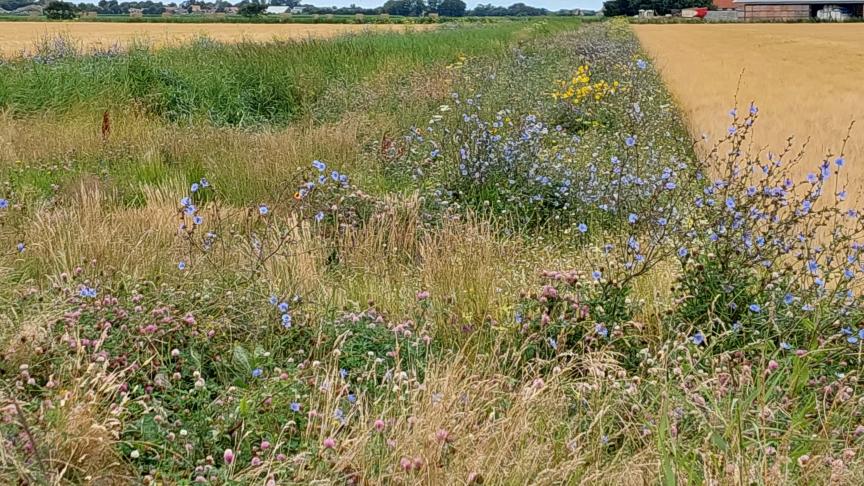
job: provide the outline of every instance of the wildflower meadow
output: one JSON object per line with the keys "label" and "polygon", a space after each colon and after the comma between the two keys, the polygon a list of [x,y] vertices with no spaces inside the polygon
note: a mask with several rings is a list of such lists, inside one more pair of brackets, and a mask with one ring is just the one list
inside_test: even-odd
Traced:
{"label": "wildflower meadow", "polygon": [[844,173],[852,163],[841,150],[812,161],[793,138],[779,148],[751,143],[760,122],[759,100],[730,100],[722,138],[710,142],[693,137],[654,65],[625,21],[545,18],[502,23],[442,25],[433,30],[362,34],[325,40],[227,44],[205,39],[186,46],[82,51],[59,40],[0,66],[0,483],[20,484],[864,484],[862,392],[864,225]]}

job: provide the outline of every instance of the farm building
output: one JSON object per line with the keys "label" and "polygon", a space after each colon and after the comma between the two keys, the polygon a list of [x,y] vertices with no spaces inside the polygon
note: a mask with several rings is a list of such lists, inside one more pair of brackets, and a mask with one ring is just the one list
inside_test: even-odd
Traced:
{"label": "farm building", "polygon": [[840,21],[855,17],[860,18],[863,12],[864,0],[835,0],[828,2],[815,2],[811,0],[734,0],[735,8],[741,12],[741,18],[745,20],[776,20],[780,21],[816,19]]}
{"label": "farm building", "polygon": [[287,6],[267,6],[265,13],[268,14],[274,14],[281,15],[291,13],[291,7]]}
{"label": "farm building", "polygon": [[288,6],[268,6],[265,13],[270,14],[277,14],[281,15],[288,14],[303,14],[305,7],[299,6],[292,7]]}

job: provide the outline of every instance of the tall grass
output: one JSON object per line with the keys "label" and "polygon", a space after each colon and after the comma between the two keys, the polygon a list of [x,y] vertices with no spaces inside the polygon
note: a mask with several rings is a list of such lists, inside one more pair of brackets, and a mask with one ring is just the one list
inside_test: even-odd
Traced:
{"label": "tall grass", "polygon": [[[516,39],[532,37],[537,30],[516,22],[480,27],[445,27],[429,32],[416,32],[354,35],[334,40],[312,40],[287,42],[222,44],[202,39],[187,46],[155,50],[142,46],[132,48],[128,55],[68,55],[53,58],[50,52],[31,60],[21,60],[0,65],[0,107],[16,115],[75,110],[103,111],[131,107],[172,122],[192,123],[204,121],[217,125],[245,126],[266,123],[284,124],[301,116],[322,97],[334,95],[327,89],[334,84],[346,89],[392,65],[409,72],[431,64],[455,62],[460,55],[487,55],[501,52]],[[547,28],[567,28],[573,21],[549,22]]]}

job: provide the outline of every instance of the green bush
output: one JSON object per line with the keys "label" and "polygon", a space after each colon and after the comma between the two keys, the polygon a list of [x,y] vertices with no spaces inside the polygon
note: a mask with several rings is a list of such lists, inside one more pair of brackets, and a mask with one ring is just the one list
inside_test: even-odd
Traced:
{"label": "green bush", "polygon": [[60,1],[52,1],[42,10],[48,19],[57,20],[68,20],[76,17],[76,11],[73,4]]}

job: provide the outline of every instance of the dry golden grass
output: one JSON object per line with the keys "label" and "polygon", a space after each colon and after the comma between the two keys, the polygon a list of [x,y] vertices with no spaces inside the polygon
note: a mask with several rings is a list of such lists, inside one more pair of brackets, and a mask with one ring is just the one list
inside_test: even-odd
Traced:
{"label": "dry golden grass", "polygon": [[274,40],[320,38],[369,31],[404,31],[408,29],[427,29],[435,26],[431,24],[413,25],[385,24],[377,25],[335,24],[238,24],[216,23],[203,24],[183,23],[86,23],[5,22],[0,29],[0,55],[15,55],[30,48],[41,39],[64,35],[81,43],[84,48],[98,47],[108,48],[118,44],[125,46],[133,42],[139,41],[161,46],[185,42],[204,36],[219,41],[227,42],[250,41],[260,42]]}
{"label": "dry golden grass", "polygon": [[[811,169],[826,152],[838,153],[851,120],[864,121],[864,87],[859,81],[864,73],[864,25],[767,24],[737,25],[637,25],[633,27],[644,47],[652,57],[688,119],[694,136],[708,135],[712,141],[724,136],[730,123],[730,113],[740,76],[739,109],[746,109],[750,101],[754,101],[760,110],[754,139],[760,147],[767,145],[777,151],[783,148],[787,137],[794,135],[799,144],[810,138],[805,163],[799,168],[803,172]],[[851,167],[848,172],[850,189],[864,183],[864,144],[861,137],[864,126],[853,130],[846,152]]]}

